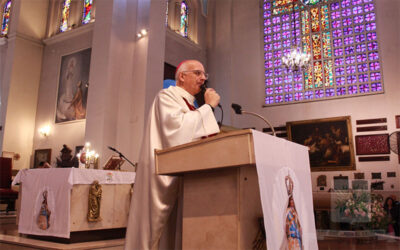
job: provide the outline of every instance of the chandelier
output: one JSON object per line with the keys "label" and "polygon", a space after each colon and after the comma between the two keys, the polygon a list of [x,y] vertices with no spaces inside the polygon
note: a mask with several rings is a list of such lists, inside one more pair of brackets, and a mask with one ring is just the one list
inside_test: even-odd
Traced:
{"label": "chandelier", "polygon": [[[288,69],[294,71],[304,70],[304,69],[308,68],[310,62],[311,56],[310,54],[303,52],[300,46],[293,46],[288,54],[284,55],[282,58],[282,64]],[[295,21],[294,0],[292,0],[292,17],[293,21],[294,37],[294,43],[297,43],[296,33],[297,35],[297,33]]]}

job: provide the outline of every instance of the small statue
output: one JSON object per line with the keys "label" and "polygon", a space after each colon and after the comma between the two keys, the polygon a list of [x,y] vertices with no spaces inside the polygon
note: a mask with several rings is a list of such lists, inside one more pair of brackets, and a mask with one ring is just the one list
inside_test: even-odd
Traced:
{"label": "small statue", "polygon": [[39,215],[37,220],[37,224],[39,228],[43,230],[47,230],[50,226],[50,218],[51,212],[48,208],[47,199],[47,191],[44,191],[42,195],[43,195],[43,199],[40,210]]}
{"label": "small statue", "polygon": [[94,222],[101,221],[100,213],[100,209],[102,192],[102,188],[98,181],[96,179],[92,184],[89,191],[88,207],[88,211],[87,218],[89,222]]}
{"label": "small statue", "polygon": [[61,152],[60,150],[61,154],[59,158],[57,158],[57,167],[66,168],[72,167],[76,167],[76,169],[79,165],[79,163],[77,157],[73,157],[71,153],[72,151],[68,146],[64,144],[62,149]]}

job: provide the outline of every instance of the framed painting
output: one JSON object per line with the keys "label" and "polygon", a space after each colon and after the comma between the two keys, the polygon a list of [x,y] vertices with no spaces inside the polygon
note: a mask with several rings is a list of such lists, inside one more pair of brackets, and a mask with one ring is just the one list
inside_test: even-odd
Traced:
{"label": "framed painting", "polygon": [[38,168],[39,164],[42,162],[46,162],[50,164],[51,162],[51,149],[37,149],[36,151],[35,149],[34,159],[34,163],[33,168]]}
{"label": "framed painting", "polygon": [[356,154],[359,155],[364,155],[385,154],[390,154],[389,141],[389,134],[375,134],[371,135],[361,135],[355,136]]}
{"label": "framed painting", "polygon": [[350,116],[339,117],[309,120],[289,122],[286,123],[288,135],[288,139],[299,144],[309,147],[310,166],[312,171],[330,171],[355,170],[355,161]]}
{"label": "framed painting", "polygon": [[56,108],[55,122],[58,123],[76,120],[85,119],[86,115],[86,107],[87,101],[89,73],[90,67],[91,48],[83,50],[68,55],[62,56],[61,61]]}

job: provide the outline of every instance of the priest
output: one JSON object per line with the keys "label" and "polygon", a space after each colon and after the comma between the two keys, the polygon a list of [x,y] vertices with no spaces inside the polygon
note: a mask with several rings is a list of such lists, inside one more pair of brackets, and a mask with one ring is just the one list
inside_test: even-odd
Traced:
{"label": "priest", "polygon": [[218,133],[219,128],[212,110],[219,104],[220,97],[214,89],[207,88],[204,95],[205,104],[195,110],[193,105],[196,94],[200,92],[201,88],[208,76],[200,62],[195,60],[185,60],[178,66],[175,76],[177,86],[172,86],[159,92],[154,101],[149,114],[147,126],[142,146],[131,204],[127,229],[125,249],[181,249],[181,231],[182,215],[178,198],[182,195],[180,177],[163,176],[155,174],[154,149],[163,149],[197,140],[205,136]]}

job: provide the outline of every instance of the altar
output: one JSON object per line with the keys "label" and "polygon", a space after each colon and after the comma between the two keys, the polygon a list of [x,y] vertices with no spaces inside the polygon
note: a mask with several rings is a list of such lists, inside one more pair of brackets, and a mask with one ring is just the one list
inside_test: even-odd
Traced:
{"label": "altar", "polygon": [[[129,172],[89,169],[65,168],[52,168],[48,169],[26,169],[19,171],[13,182],[13,185],[20,184],[19,200],[17,210],[17,214],[18,232],[22,234],[42,236],[49,236],[70,239],[71,233],[80,232],[88,232],[102,230],[125,229],[127,225],[131,194],[133,190],[133,185],[135,178],[135,172]],[[89,196],[90,188],[94,181],[97,181],[100,186],[100,201],[98,206],[100,210],[100,214],[98,221],[88,221]],[[46,226],[40,225],[39,217],[44,215],[48,217]]]}

